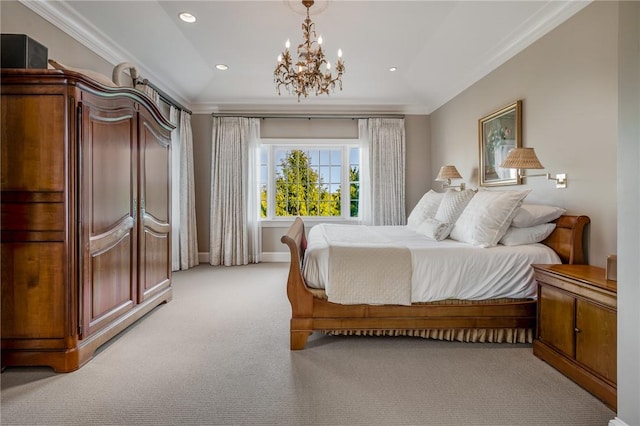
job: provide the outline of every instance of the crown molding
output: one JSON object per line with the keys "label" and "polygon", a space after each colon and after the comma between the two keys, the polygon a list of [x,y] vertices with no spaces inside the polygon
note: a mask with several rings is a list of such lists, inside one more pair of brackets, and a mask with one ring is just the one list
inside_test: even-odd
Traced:
{"label": "crown molding", "polygon": [[525,21],[511,34],[505,37],[503,41],[496,46],[496,53],[472,70],[466,79],[462,80],[455,90],[450,91],[451,95],[434,100],[433,104],[436,108],[430,108],[429,114],[441,107],[490,73],[548,33],[592,2],[592,0],[577,0],[579,1],[548,2],[535,14]]}
{"label": "crown molding", "polygon": [[[123,62],[130,62],[135,56],[114,41],[81,16],[64,1],[41,1],[17,0],[23,5],[31,10],[71,37],[114,66]],[[176,92],[170,89],[171,85],[149,69],[143,64],[135,62],[140,75],[159,87],[178,102],[190,109],[190,103]]]}
{"label": "crown molding", "polygon": [[422,105],[377,104],[379,105],[357,104],[334,104],[314,105],[288,104],[279,104],[261,103],[260,101],[233,104],[229,103],[222,104],[218,103],[196,103],[192,104],[192,110],[194,114],[200,114],[223,113],[228,114],[233,113],[237,113],[241,115],[252,114],[282,114],[286,115],[295,114],[330,114],[371,115],[390,114],[413,115],[428,115],[427,109]]}

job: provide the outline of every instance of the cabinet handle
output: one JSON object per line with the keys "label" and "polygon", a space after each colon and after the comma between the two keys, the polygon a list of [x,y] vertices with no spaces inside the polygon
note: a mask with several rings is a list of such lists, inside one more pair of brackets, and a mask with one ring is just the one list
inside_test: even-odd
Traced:
{"label": "cabinet handle", "polygon": [[580,329],[576,327],[575,329],[574,327],[574,331],[577,333],[579,333],[582,331]]}

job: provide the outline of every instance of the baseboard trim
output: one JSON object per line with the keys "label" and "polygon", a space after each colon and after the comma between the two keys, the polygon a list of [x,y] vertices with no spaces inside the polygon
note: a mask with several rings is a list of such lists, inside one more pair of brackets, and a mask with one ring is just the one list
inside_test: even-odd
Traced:
{"label": "baseboard trim", "polygon": [[[261,255],[261,262],[290,262],[290,252],[262,252]],[[198,252],[198,260],[200,264],[204,264],[209,263],[209,252]]]}
{"label": "baseboard trim", "polygon": [[629,426],[629,425],[617,417],[609,421],[609,426]]}
{"label": "baseboard trim", "polygon": [[263,252],[261,255],[261,261],[264,262],[289,262],[290,260],[290,253],[288,252]]}

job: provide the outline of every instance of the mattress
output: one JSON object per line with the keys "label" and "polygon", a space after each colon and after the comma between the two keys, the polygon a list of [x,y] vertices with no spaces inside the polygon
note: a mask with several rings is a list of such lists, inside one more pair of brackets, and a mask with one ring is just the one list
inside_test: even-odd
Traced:
{"label": "mattress", "polygon": [[[368,275],[384,277],[383,271],[390,265],[380,262],[379,257],[366,255],[369,248],[378,250],[383,245],[407,249],[410,257],[408,283],[411,303],[431,302],[449,299],[480,300],[503,298],[536,298],[536,284],[532,264],[556,264],[562,261],[552,249],[542,244],[532,244],[508,247],[500,245],[488,248],[481,248],[449,239],[438,241],[431,240],[404,226],[377,226],[320,224],[310,228],[303,264],[303,274],[307,285],[313,288],[324,289],[331,300],[332,284],[330,280],[331,252],[338,252],[335,247],[348,247],[362,249],[362,258],[370,257],[372,261],[365,269],[360,262],[354,262],[354,270],[345,271],[345,276],[358,276],[364,268]],[[350,269],[350,262],[341,262],[341,268]]]}

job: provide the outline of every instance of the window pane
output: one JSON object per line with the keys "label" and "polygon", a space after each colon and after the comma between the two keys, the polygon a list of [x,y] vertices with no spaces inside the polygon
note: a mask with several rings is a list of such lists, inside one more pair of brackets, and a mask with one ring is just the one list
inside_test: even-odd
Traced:
{"label": "window pane", "polygon": [[260,216],[263,218],[267,217],[267,187],[265,184],[261,184],[260,191]]}
{"label": "window pane", "polygon": [[266,164],[260,166],[260,183],[263,184],[267,182],[268,173],[267,172],[267,166]]}
{"label": "window pane", "polygon": [[321,178],[320,182],[325,183],[330,183],[331,181],[330,167],[325,166],[321,166],[319,169],[320,173],[320,178]]}
{"label": "window pane", "polygon": [[358,205],[359,205],[358,201],[354,201],[352,200],[350,204],[350,217],[358,217]]}
{"label": "window pane", "polygon": [[311,166],[315,166],[319,165],[320,159],[320,157],[319,150],[309,150],[310,162]]}
{"label": "window pane", "polygon": [[331,164],[336,165],[342,164],[341,163],[342,151],[340,150],[332,150],[331,153]]}
{"label": "window pane", "polygon": [[349,161],[351,165],[358,164],[359,164],[359,148],[350,148],[350,159]]}
{"label": "window pane", "polygon": [[332,166],[331,169],[331,178],[330,182],[333,183],[337,183],[341,182],[341,167],[339,166]]}

